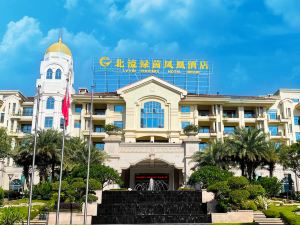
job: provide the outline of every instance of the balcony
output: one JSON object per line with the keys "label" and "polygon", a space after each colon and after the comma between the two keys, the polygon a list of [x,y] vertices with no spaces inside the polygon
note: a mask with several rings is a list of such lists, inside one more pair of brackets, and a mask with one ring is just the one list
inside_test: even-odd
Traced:
{"label": "balcony", "polygon": [[198,110],[198,120],[201,121],[205,121],[214,120],[216,119],[216,115],[215,115],[209,112],[211,111],[208,110]]}
{"label": "balcony", "polygon": [[238,115],[235,111],[224,111],[223,114],[223,121],[228,122],[239,123],[240,119]]}
{"label": "balcony", "polygon": [[[106,113],[106,109],[96,109],[93,111],[93,115],[92,116],[93,120],[105,120]],[[85,117],[89,117],[90,116],[90,112],[88,110],[85,115]]]}
{"label": "balcony", "polygon": [[199,128],[198,133],[198,137],[201,138],[205,138],[216,137],[217,135],[216,131],[214,129],[206,128]]}

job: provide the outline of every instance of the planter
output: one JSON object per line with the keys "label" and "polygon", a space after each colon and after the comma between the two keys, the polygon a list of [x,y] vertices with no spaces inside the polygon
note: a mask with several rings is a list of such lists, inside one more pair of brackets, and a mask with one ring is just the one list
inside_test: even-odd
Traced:
{"label": "planter", "polygon": [[122,131],[107,131],[106,133],[109,135],[121,135],[122,133]]}
{"label": "planter", "polygon": [[199,133],[194,131],[190,131],[185,133],[187,134],[185,135],[190,136],[195,136]]}

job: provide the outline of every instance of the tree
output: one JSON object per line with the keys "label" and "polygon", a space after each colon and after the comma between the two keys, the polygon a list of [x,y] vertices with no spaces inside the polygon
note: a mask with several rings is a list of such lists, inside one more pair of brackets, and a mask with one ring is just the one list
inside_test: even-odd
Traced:
{"label": "tree", "polygon": [[[120,177],[117,171],[111,167],[99,164],[92,164],[90,167],[90,178],[92,178],[100,182],[101,184],[101,189],[102,189],[106,186],[113,183],[121,184],[122,182]],[[85,179],[86,179],[87,175],[87,169],[86,165],[80,165],[75,167],[71,173],[71,177],[79,177]]]}
{"label": "tree", "polygon": [[267,169],[269,170],[269,176],[272,177],[273,177],[273,175],[276,165],[279,161],[280,160],[279,153],[280,152],[282,147],[276,143],[272,141],[269,141],[268,143],[268,147],[266,152],[266,156],[263,161],[264,161],[264,164],[267,165]]}
{"label": "tree", "polygon": [[203,166],[192,173],[189,180],[189,184],[191,184],[193,185],[201,182],[203,188],[206,188],[211,185],[217,182],[224,181],[233,176],[233,173],[215,166]]}
{"label": "tree", "polygon": [[0,159],[4,159],[5,158],[10,154],[11,148],[11,138],[9,137],[5,128],[0,128]]}
{"label": "tree", "polygon": [[210,165],[216,166],[225,169],[229,169],[229,167],[231,163],[230,158],[228,154],[229,150],[227,143],[225,143],[221,141],[218,141],[211,143],[208,148],[207,147],[204,151],[200,151],[196,152],[193,156],[193,161],[197,162],[195,167],[199,167],[203,166]]}
{"label": "tree", "polygon": [[278,195],[282,189],[282,183],[275,177],[260,177],[255,183],[259,184],[265,189],[267,197],[273,197],[278,196]]}
{"label": "tree", "polygon": [[[300,167],[300,141],[289,146],[285,146],[281,149],[280,154],[280,161],[284,168],[292,170],[295,174],[296,177],[299,177]],[[295,182],[296,184],[297,186],[297,182]],[[298,186],[297,189],[298,191]]]}
{"label": "tree", "polygon": [[261,163],[263,159],[267,158],[267,153],[268,145],[266,139],[266,134],[261,130],[253,128],[237,128],[232,136],[231,136],[226,140],[228,144],[230,149],[229,156],[231,156],[232,160],[238,164],[241,170],[243,176],[245,176],[251,180],[255,179],[255,170]]}

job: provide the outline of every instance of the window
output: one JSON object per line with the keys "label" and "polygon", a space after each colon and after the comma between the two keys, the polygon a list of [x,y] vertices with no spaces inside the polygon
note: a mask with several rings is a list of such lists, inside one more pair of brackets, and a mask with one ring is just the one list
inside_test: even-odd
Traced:
{"label": "window", "polygon": [[104,145],[106,144],[102,143],[95,143],[95,148],[102,151],[103,149],[104,151]]}
{"label": "window", "polygon": [[60,118],[60,129],[64,129],[64,118]]}
{"label": "window", "polygon": [[287,108],[287,115],[289,119],[291,116],[291,108]]}
{"label": "window", "polygon": [[278,126],[274,125],[270,125],[269,128],[269,129],[271,136],[278,136]]}
{"label": "window", "polygon": [[94,111],[94,115],[105,115],[106,111],[105,109],[95,109]]}
{"label": "window", "polygon": [[299,98],[294,98],[291,100],[295,103],[298,103],[299,102]]}
{"label": "window", "polygon": [[94,125],[94,132],[99,132],[97,133],[105,132],[104,127],[101,125]]}
{"label": "window", "polygon": [[31,107],[24,107],[23,110],[23,114],[21,115],[26,116],[32,116],[33,114],[33,108]]}
{"label": "window", "polygon": [[163,128],[164,126],[164,109],[161,108],[161,104],[159,102],[151,101],[150,102],[146,102],[144,105],[144,108],[141,109],[141,127],[144,128]]}
{"label": "window", "polygon": [[300,141],[300,132],[296,132],[296,140],[297,142]]}
{"label": "window", "polygon": [[123,112],[124,110],[124,106],[120,105],[115,105],[114,107],[114,111],[117,112]]}
{"label": "window", "polygon": [[52,79],[52,73],[53,73],[52,69],[49,69],[47,70],[46,79]]}
{"label": "window", "polygon": [[204,142],[200,142],[199,145],[199,150],[201,151],[205,150],[208,146],[208,143]]}
{"label": "window", "polygon": [[255,116],[255,114],[253,110],[245,110],[244,113],[244,118],[254,118]]}
{"label": "window", "polygon": [[210,133],[210,127],[206,126],[200,126],[198,132],[201,133]]}
{"label": "window", "polygon": [[189,113],[190,111],[190,106],[181,106],[181,112],[185,113]]}
{"label": "window", "polygon": [[47,128],[52,128],[53,126],[53,117],[45,117],[45,122],[44,127]]}
{"label": "window", "polygon": [[300,116],[294,116],[294,125],[300,125]]}
{"label": "window", "polygon": [[75,104],[75,113],[81,113],[82,107],[82,105],[80,104]]}
{"label": "window", "polygon": [[47,100],[46,107],[48,109],[54,109],[54,103],[55,101],[53,97],[49,97]]}
{"label": "window", "polygon": [[277,110],[275,109],[276,110],[273,109],[268,111],[269,119],[274,120],[278,119],[277,118]]}
{"label": "window", "polygon": [[235,127],[233,126],[225,126],[224,129],[224,134],[233,134],[235,129]]}
{"label": "window", "polygon": [[235,110],[224,110],[223,113],[223,117],[228,118],[237,118],[237,115]]}
{"label": "window", "polygon": [[0,123],[3,123],[4,121],[5,113],[0,113]]}
{"label": "window", "polygon": [[32,125],[30,124],[22,124],[21,127],[21,131],[24,133],[31,133]]}
{"label": "window", "polygon": [[75,120],[74,123],[74,128],[81,128],[81,121],[79,120]]}
{"label": "window", "polygon": [[182,121],[181,123],[181,127],[183,130],[186,126],[190,125],[190,122],[188,121]]}
{"label": "window", "polygon": [[209,116],[209,110],[199,110],[198,113],[199,116]]}
{"label": "window", "polygon": [[16,103],[13,103],[13,114],[17,113],[16,112]]}
{"label": "window", "polygon": [[57,69],[55,73],[55,79],[61,79],[61,70],[59,69]]}
{"label": "window", "polygon": [[119,128],[122,129],[123,129],[123,121],[114,121],[114,125]]}

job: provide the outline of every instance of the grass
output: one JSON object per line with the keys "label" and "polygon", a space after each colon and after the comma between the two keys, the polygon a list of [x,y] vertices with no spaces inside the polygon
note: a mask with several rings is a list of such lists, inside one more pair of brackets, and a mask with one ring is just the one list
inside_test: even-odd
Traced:
{"label": "grass", "polygon": [[[29,199],[27,198],[22,198],[24,199],[20,199],[7,201],[4,202],[4,205],[14,205],[25,204],[29,202]],[[41,203],[48,204],[50,200],[32,200],[32,203]]]}
{"label": "grass", "polygon": [[[12,208],[17,208],[19,213],[21,214],[24,220],[26,220],[28,215],[28,208],[27,206],[23,206],[21,207],[14,207]],[[31,219],[35,218],[39,213],[39,212],[42,207],[43,206],[33,206],[31,212]],[[4,208],[1,208],[0,210],[0,214],[2,214],[4,210]]]}
{"label": "grass", "polygon": [[268,209],[263,211],[267,217],[272,217],[281,218],[290,225],[300,225],[300,215],[296,215],[295,212],[298,208],[294,205],[295,206],[272,206]]}
{"label": "grass", "polygon": [[213,223],[213,225],[257,225],[259,224],[252,222],[254,223]]}

